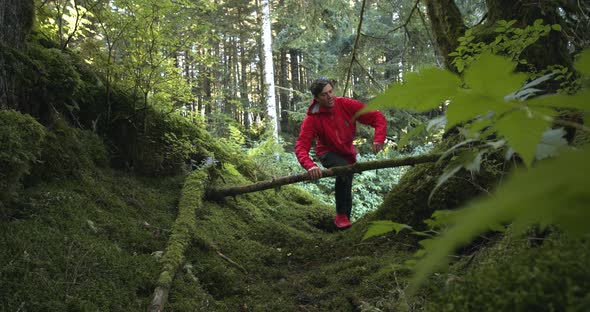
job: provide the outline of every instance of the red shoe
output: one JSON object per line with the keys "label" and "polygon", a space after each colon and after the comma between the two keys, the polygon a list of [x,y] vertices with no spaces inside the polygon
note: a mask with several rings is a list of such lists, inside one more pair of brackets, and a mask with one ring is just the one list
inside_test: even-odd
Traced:
{"label": "red shoe", "polygon": [[350,222],[346,214],[337,214],[335,218],[334,223],[338,229],[345,229],[351,227],[352,224]]}

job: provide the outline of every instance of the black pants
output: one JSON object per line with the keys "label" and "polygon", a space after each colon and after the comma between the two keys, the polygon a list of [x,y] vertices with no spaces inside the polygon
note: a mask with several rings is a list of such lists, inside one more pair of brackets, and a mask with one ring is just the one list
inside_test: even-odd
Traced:
{"label": "black pants", "polygon": [[[337,176],[335,183],[335,190],[336,212],[339,214],[346,214],[350,219],[352,207],[352,189],[353,173],[350,174]],[[327,168],[349,165],[347,161],[338,154],[333,152],[329,152],[322,155],[319,158],[322,165]]]}

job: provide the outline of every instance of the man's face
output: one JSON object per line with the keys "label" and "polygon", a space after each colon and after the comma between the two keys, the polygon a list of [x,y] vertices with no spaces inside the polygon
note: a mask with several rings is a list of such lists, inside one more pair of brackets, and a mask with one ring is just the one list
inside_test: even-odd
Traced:
{"label": "man's face", "polygon": [[334,101],[333,88],[331,84],[327,84],[320,93],[316,96],[316,100],[320,105],[321,106],[325,108],[329,108],[333,107],[334,103]]}

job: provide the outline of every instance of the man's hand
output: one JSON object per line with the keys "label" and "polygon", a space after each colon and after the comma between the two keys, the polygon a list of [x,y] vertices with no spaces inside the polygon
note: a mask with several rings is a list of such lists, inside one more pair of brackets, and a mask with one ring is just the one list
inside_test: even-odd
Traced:
{"label": "man's hand", "polygon": [[372,144],[372,151],[375,155],[376,154],[383,149],[384,145],[383,143],[376,143],[376,142]]}
{"label": "man's hand", "polygon": [[315,166],[308,170],[308,172],[310,176],[311,180],[316,180],[322,177],[322,171],[319,167]]}

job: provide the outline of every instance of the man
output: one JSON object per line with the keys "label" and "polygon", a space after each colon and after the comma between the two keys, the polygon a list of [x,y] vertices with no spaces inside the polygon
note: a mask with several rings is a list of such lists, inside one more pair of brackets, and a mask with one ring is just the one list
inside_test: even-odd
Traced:
{"label": "man", "polygon": [[[375,130],[372,150],[375,154],[383,148],[386,135],[386,119],[379,111],[367,112],[355,118],[355,114],[366,106],[362,103],[349,98],[336,97],[333,92],[333,82],[326,78],[319,78],[311,84],[310,91],[314,97],[309,107],[296,143],[295,150],[298,161],[308,172],[312,181],[321,178],[323,172],[308,155],[314,139],[316,143],[316,153],[322,165],[327,168],[352,164],[356,162],[356,151],[353,145],[353,140],[356,133],[356,121],[372,126]],[[353,173],[343,176],[337,176],[335,184],[336,214],[334,222],[337,228],[344,229],[351,226],[350,219],[352,207],[352,185]]]}

